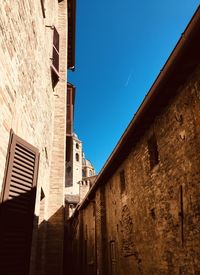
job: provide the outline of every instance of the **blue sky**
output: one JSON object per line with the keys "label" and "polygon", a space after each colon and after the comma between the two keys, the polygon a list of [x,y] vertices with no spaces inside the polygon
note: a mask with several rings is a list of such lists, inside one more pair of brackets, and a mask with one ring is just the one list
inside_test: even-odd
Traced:
{"label": "blue sky", "polygon": [[91,160],[98,173],[114,148],[142,101],[181,35],[200,2],[196,0],[168,0],[164,1],[158,0],[151,1],[147,0],[140,1],[136,0],[103,0],[99,1],[85,0],[77,0],[76,45],[76,67],[75,72],[69,72],[67,80],[76,86],[75,119],[75,131],[83,142],[83,148],[87,158]]}

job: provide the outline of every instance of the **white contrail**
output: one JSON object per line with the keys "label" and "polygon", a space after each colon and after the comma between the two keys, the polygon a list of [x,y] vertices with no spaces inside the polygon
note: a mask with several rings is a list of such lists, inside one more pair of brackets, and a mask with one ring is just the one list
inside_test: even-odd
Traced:
{"label": "white contrail", "polygon": [[127,87],[132,76],[132,72],[131,71],[124,86]]}

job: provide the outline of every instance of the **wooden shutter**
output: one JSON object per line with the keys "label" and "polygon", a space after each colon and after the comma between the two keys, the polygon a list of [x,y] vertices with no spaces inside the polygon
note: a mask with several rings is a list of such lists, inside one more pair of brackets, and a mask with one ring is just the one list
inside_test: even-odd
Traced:
{"label": "wooden shutter", "polygon": [[59,80],[59,34],[56,28],[54,26],[53,31],[53,44],[52,61],[52,77],[53,87],[55,87],[55,86]]}
{"label": "wooden shutter", "polygon": [[39,153],[37,149],[17,136],[12,133],[11,143],[9,147],[3,194],[1,199],[0,210],[0,274],[25,275],[29,274],[29,268],[31,245],[35,203],[37,177],[39,158]]}
{"label": "wooden shutter", "polygon": [[66,130],[67,135],[72,135],[73,129],[73,104],[72,100],[73,94],[73,90],[72,86],[67,85],[67,116],[66,123],[67,121]]}
{"label": "wooden shutter", "polygon": [[74,70],[75,62],[75,36],[76,12],[76,0],[69,0],[68,3],[68,69]]}
{"label": "wooden shutter", "polygon": [[53,65],[54,67],[57,71],[59,74],[59,34],[56,28],[54,26],[53,39]]}

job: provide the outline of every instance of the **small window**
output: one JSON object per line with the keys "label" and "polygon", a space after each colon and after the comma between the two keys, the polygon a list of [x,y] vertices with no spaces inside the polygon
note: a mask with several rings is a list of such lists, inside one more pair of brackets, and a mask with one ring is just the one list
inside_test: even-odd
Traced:
{"label": "small window", "polygon": [[155,134],[153,134],[148,141],[148,149],[149,155],[150,167],[151,169],[159,163],[159,158],[158,158],[159,156],[158,151],[157,142]]}
{"label": "small window", "polygon": [[77,152],[75,156],[76,157],[76,161],[79,162],[79,154]]}
{"label": "small window", "polygon": [[120,173],[120,190],[122,194],[125,190],[125,184],[126,186],[125,177],[125,173],[123,169]]}
{"label": "small window", "polygon": [[93,174],[92,170],[89,171],[89,176],[92,176]]}
{"label": "small window", "polygon": [[41,186],[41,190],[40,201],[41,201],[45,198],[45,194],[43,188]]}
{"label": "small window", "polygon": [[72,168],[70,166],[69,167],[68,166],[66,170],[68,174],[71,173]]}
{"label": "small window", "polygon": [[80,144],[76,143],[76,149],[79,149],[79,145]]}

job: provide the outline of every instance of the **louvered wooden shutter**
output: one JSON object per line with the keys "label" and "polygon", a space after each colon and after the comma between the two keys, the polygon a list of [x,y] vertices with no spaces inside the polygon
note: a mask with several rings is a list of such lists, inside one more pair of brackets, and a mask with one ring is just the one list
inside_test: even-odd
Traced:
{"label": "louvered wooden shutter", "polygon": [[51,71],[52,79],[52,83],[53,87],[55,87],[59,80],[59,34],[56,28],[54,26],[53,33],[53,44],[52,61]]}
{"label": "louvered wooden shutter", "polygon": [[73,88],[69,86],[67,86],[67,124],[66,131],[68,135],[72,135],[73,129],[73,107],[72,98]]}
{"label": "louvered wooden shutter", "polygon": [[57,72],[58,74],[59,72],[59,34],[56,28],[54,26],[53,39],[53,65]]}
{"label": "louvered wooden shutter", "polygon": [[76,0],[69,0],[68,3],[68,69],[70,69],[74,70],[75,62],[75,32],[76,14]]}
{"label": "louvered wooden shutter", "polygon": [[0,206],[0,274],[25,275],[29,274],[29,268],[33,223],[35,203],[37,177],[39,158],[39,154],[37,149],[17,136],[13,134],[11,143],[8,154],[8,159],[5,177],[4,190]]}

